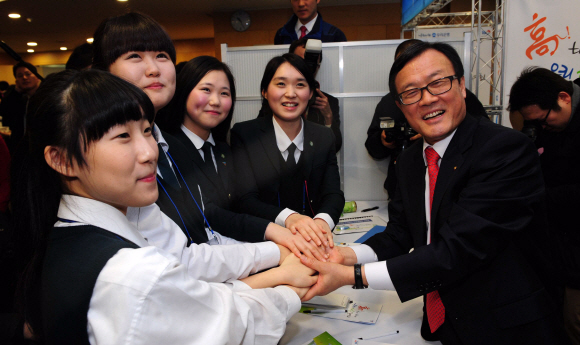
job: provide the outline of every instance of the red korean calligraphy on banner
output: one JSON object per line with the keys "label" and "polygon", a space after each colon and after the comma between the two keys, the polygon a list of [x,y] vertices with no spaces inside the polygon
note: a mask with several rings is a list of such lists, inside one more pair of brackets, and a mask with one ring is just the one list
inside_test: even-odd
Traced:
{"label": "red korean calligraphy on banner", "polygon": [[[568,32],[567,36],[560,36],[555,34],[544,39],[546,28],[540,25],[546,20],[546,17],[542,17],[537,21],[524,29],[524,33],[530,31],[530,38],[535,41],[526,49],[526,56],[531,60],[533,60],[532,53],[535,49],[538,55],[542,56],[549,52],[550,50],[548,43],[553,42],[555,43],[555,47],[550,53],[550,55],[554,55],[557,50],[559,46],[559,40],[564,39],[570,39],[568,26],[565,27]],[[538,14],[534,12],[533,19],[534,21],[538,18]]]}

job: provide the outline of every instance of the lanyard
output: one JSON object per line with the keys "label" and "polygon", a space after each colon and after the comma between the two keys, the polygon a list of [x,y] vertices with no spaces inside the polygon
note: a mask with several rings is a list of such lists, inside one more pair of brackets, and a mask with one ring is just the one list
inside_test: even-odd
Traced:
{"label": "lanyard", "polygon": [[214,232],[207,219],[203,211],[194,197],[191,191],[178,166],[168,151],[167,154],[176,168],[186,187],[191,197],[194,201],[202,216],[208,228],[212,234],[214,236]]}
{"label": "lanyard", "polygon": [[[303,216],[305,214],[306,206],[306,201],[307,201],[313,216],[315,215],[309,198],[307,185],[307,181],[305,179],[303,186],[303,207],[302,212]],[[280,193],[279,191],[278,194],[278,205],[281,209]]]}

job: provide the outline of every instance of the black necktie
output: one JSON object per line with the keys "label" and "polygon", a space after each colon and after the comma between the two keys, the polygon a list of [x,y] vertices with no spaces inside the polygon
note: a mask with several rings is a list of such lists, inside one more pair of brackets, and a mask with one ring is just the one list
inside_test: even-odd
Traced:
{"label": "black necktie", "polygon": [[211,171],[216,174],[217,174],[216,168],[213,162],[211,150],[211,146],[210,142],[205,141],[202,147],[202,150],[204,154],[204,161],[207,172]]}
{"label": "black necktie", "polygon": [[160,144],[158,144],[159,153],[158,158],[158,167],[162,175],[162,179],[170,186],[176,189],[181,189],[178,181],[173,170],[170,165],[165,153]]}
{"label": "black necktie", "polygon": [[296,167],[295,152],[297,148],[295,144],[293,143],[291,143],[287,150],[288,150],[288,156],[286,162],[287,166],[289,171],[293,172],[294,171]]}

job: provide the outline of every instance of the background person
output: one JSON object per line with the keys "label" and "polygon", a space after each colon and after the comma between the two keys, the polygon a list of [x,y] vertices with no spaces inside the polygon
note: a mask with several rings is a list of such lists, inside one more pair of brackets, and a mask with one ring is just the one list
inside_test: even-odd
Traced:
{"label": "background person", "polygon": [[274,44],[289,44],[296,40],[304,37],[321,40],[323,42],[343,42],[347,41],[346,37],[342,31],[336,27],[323,21],[321,16],[316,9],[321,0],[291,0],[292,9],[294,14],[286,24],[276,32]]}
{"label": "background person", "polygon": [[91,43],[84,43],[74,49],[66,63],[66,69],[83,70],[89,69],[92,65],[93,51],[93,47]]}
{"label": "background person", "polygon": [[12,155],[24,134],[25,128],[25,115],[29,99],[36,91],[40,84],[40,80],[36,76],[37,71],[35,66],[22,60],[13,66],[13,74],[16,80],[15,87],[4,95],[0,106],[0,116],[2,116],[2,122],[3,126],[10,127],[11,135],[7,143]]}
{"label": "background person", "polygon": [[580,344],[580,231],[578,231],[576,212],[580,207],[580,181],[578,177],[580,166],[580,88],[577,84],[578,79],[573,83],[545,68],[533,67],[524,69],[510,90],[509,109],[512,115],[520,113],[528,127],[536,130],[534,144],[538,150],[542,173],[546,187],[546,204],[548,223],[554,248],[555,260],[552,269],[558,272],[557,279],[565,289],[563,305],[564,309],[564,320],[567,331],[574,344]]}

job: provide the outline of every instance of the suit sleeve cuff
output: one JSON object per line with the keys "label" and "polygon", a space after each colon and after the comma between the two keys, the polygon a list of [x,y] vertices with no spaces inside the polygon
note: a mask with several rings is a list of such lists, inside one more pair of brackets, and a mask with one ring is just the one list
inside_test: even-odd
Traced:
{"label": "suit sleeve cuff", "polygon": [[360,263],[367,264],[365,263],[377,262],[378,260],[377,256],[373,249],[369,246],[365,244],[360,244],[362,245],[354,246],[349,247],[354,251],[357,258],[357,262]]}
{"label": "suit sleeve cuff", "polygon": [[364,265],[366,278],[370,288],[377,290],[395,290],[394,285],[391,279],[387,268],[386,261],[368,263]]}
{"label": "suit sleeve cuff", "polygon": [[288,208],[285,208],[284,210],[279,213],[275,220],[275,223],[280,226],[285,227],[285,222],[288,217],[296,212]]}
{"label": "suit sleeve cuff", "polygon": [[313,218],[316,219],[320,219],[324,220],[328,224],[331,231],[334,229],[335,225],[332,219],[329,214],[325,213],[319,213]]}
{"label": "suit sleeve cuff", "polygon": [[254,243],[258,250],[260,255],[259,260],[256,261],[256,272],[257,272],[273,267],[278,266],[280,259],[280,251],[278,247],[274,242],[266,241],[267,242]]}

